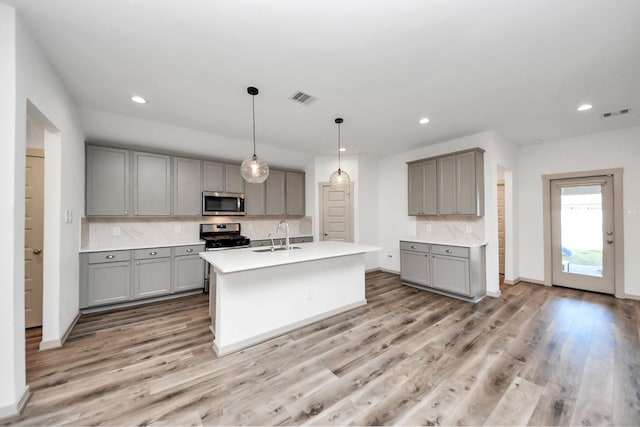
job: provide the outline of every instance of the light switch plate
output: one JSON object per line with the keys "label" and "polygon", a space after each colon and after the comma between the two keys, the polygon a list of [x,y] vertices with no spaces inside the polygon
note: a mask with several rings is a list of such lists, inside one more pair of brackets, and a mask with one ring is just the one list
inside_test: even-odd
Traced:
{"label": "light switch plate", "polygon": [[113,235],[115,236],[119,236],[121,234],[121,230],[120,227],[113,227]]}

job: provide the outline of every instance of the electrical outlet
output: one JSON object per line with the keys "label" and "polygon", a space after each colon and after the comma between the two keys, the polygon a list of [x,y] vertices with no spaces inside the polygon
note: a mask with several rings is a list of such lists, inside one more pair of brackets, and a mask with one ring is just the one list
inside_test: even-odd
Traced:
{"label": "electrical outlet", "polygon": [[114,236],[119,236],[121,233],[121,228],[119,227],[113,227],[113,230],[112,231]]}
{"label": "electrical outlet", "polygon": [[305,298],[309,301],[311,301],[313,298],[313,291],[310,287],[308,290],[307,288],[307,298]]}
{"label": "electrical outlet", "polygon": [[181,226],[179,225],[175,225],[174,228],[174,232],[177,233],[181,233]]}
{"label": "electrical outlet", "polygon": [[465,230],[466,233],[472,233],[472,226],[470,225],[466,225]]}
{"label": "electrical outlet", "polygon": [[429,223],[428,222],[425,226],[425,230],[428,232],[431,232],[432,230],[431,224]]}

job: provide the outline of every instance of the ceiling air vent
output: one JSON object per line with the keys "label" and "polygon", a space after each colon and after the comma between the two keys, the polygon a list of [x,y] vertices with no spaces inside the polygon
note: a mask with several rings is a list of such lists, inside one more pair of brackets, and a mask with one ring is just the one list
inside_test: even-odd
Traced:
{"label": "ceiling air vent", "polygon": [[316,98],[300,91],[295,92],[290,98],[293,101],[303,104],[309,104],[316,100]]}
{"label": "ceiling air vent", "polygon": [[626,114],[630,112],[630,109],[622,109],[622,110],[611,112],[604,113],[602,117],[607,118],[621,115]]}

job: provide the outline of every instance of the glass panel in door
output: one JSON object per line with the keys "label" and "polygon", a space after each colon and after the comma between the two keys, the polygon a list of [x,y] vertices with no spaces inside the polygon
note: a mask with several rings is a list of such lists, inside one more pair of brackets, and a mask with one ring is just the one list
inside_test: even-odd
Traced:
{"label": "glass panel in door", "polygon": [[612,178],[604,176],[551,181],[552,213],[553,284],[606,293],[614,293],[613,268],[613,203]]}

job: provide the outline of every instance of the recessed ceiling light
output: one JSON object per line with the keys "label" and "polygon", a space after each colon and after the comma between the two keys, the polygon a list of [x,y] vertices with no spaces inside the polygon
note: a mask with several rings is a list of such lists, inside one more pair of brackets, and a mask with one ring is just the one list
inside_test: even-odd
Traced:
{"label": "recessed ceiling light", "polygon": [[341,152],[345,152],[346,150],[346,148],[342,147],[338,150]]}
{"label": "recessed ceiling light", "polygon": [[430,122],[430,119],[425,117],[423,118],[422,118],[417,122],[422,125],[426,124]]}
{"label": "recessed ceiling light", "polygon": [[130,98],[131,100],[132,101],[139,104],[146,104],[147,100],[140,96],[135,95],[137,96],[133,96]]}
{"label": "recessed ceiling light", "polygon": [[584,105],[580,105],[577,109],[579,111],[586,111],[591,109],[594,107],[590,104],[582,104]]}

